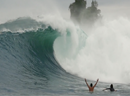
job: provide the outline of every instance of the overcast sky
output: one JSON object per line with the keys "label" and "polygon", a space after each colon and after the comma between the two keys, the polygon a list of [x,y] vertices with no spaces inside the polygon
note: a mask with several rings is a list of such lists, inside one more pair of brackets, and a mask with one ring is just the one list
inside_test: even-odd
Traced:
{"label": "overcast sky", "polygon": [[[0,15],[1,13],[0,20],[0,24],[3,21],[10,20],[8,19],[19,17],[31,15],[38,15],[48,13],[53,13],[54,11],[54,14],[56,10],[60,12],[62,13],[60,14],[64,15],[69,16],[69,8],[68,10],[69,5],[75,1],[76,0],[0,0]],[[129,9],[130,0],[97,0],[99,6],[98,7],[101,11],[103,16],[105,15],[117,13],[127,14],[128,15],[130,14]],[[87,6],[90,6],[92,0],[87,0]]]}

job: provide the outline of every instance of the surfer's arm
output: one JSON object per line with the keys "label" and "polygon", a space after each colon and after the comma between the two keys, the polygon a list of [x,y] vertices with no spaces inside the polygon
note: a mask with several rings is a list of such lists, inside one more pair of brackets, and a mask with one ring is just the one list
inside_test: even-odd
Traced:
{"label": "surfer's arm", "polygon": [[94,86],[94,88],[97,84],[99,80],[98,78],[97,81]]}
{"label": "surfer's arm", "polygon": [[110,90],[110,88],[107,88],[102,91],[109,90]]}
{"label": "surfer's arm", "polygon": [[86,78],[85,80],[86,84],[88,87],[89,89],[90,86],[88,84]]}

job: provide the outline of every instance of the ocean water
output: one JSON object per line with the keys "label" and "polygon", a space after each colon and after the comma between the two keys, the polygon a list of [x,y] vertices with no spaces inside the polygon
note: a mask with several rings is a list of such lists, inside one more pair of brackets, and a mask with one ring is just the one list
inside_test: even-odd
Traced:
{"label": "ocean water", "polygon": [[[70,21],[66,20],[61,17],[60,18],[56,18],[52,16],[48,16],[39,20],[28,17],[19,18],[11,21],[0,24],[0,96],[129,96],[130,94],[130,46],[130,19],[122,17],[112,20],[105,20],[93,26],[83,28],[77,25]],[[85,77],[87,79],[89,84],[92,83],[94,84],[98,78],[100,79],[93,93],[90,93],[84,81]],[[104,88],[108,88],[112,83],[117,91],[116,92],[102,91]]]}

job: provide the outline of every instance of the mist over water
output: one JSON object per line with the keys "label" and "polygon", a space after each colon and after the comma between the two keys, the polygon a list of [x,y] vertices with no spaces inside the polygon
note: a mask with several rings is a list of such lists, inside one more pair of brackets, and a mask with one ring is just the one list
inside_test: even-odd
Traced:
{"label": "mist over water", "polygon": [[[84,29],[85,35],[81,35],[84,34],[84,33],[76,27],[74,29],[76,30],[71,31],[69,36],[67,35],[60,37],[55,40],[54,47],[56,57],[61,66],[67,71],[73,74],[75,74],[83,78],[88,78],[86,79],[94,80],[100,77],[100,81],[106,82],[119,83],[130,83],[130,69],[129,65],[130,61],[129,56],[130,58],[130,28],[130,19],[123,17],[114,19],[111,20],[103,19],[101,24],[98,23],[93,26],[87,30],[87,29],[88,28]],[[73,29],[71,26],[70,29],[72,28]]]}

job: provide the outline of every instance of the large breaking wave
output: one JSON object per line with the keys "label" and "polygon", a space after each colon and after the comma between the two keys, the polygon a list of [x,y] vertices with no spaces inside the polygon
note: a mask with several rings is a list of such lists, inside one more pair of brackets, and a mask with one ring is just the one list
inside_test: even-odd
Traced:
{"label": "large breaking wave", "polygon": [[[100,81],[106,82],[125,83],[129,83],[130,77],[130,69],[129,65],[130,59],[129,60],[130,54],[130,35],[129,31],[130,19],[121,17],[115,20],[105,20],[99,25],[95,25],[91,28],[87,28],[83,30],[78,26],[73,24],[73,23],[62,18],[55,19],[55,16],[48,16],[39,21],[29,18],[20,18],[0,25],[0,32],[1,30],[0,39],[0,84],[6,87],[0,89],[9,90],[9,92],[20,90],[23,86],[23,92],[25,92],[26,88],[42,88],[47,89],[43,92],[47,92],[48,88],[52,89],[54,86],[60,88],[67,89],[66,84],[72,84],[75,77],[75,82],[80,79],[77,77],[86,78],[92,80],[94,80],[100,77]],[[18,84],[22,86],[13,86]],[[62,81],[59,85],[57,84]]]}

